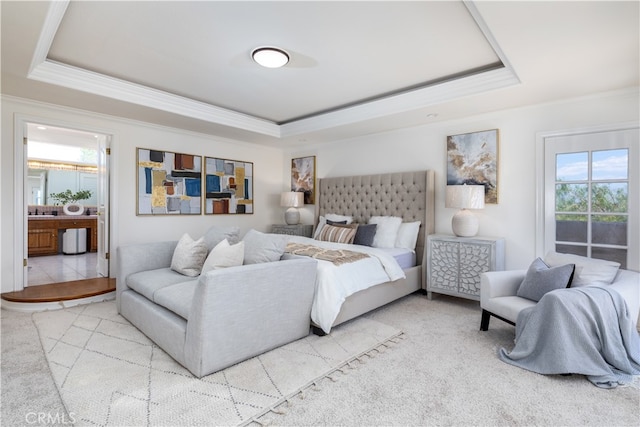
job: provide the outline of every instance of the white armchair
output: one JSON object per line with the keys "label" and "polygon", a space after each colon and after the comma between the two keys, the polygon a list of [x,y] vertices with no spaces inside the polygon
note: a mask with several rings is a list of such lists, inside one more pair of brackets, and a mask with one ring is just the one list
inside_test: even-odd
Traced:
{"label": "white armchair", "polygon": [[[517,296],[517,291],[525,276],[527,270],[512,270],[508,271],[500,271],[486,272],[481,275],[480,304],[482,311],[480,330],[487,332],[491,316],[515,325],[519,313],[525,308],[534,306],[537,302]],[[610,285],[596,284],[591,286],[610,286],[623,296],[626,302],[632,319],[637,323],[640,309],[640,273],[632,271],[619,269]],[[576,274],[578,274],[578,264],[576,264]]]}

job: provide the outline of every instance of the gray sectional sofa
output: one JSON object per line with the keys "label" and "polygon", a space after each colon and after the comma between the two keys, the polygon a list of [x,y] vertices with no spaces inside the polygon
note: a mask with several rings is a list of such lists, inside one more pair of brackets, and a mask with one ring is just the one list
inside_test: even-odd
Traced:
{"label": "gray sectional sofa", "polygon": [[[270,262],[261,262],[213,270],[195,277],[189,277],[176,272],[170,268],[177,241],[138,244],[122,246],[117,249],[116,301],[118,312],[152,340],[167,353],[197,377],[201,377],[308,335],[310,331],[310,313],[315,290],[316,261],[310,258],[288,257]],[[228,233],[224,230],[214,229],[206,233],[208,246],[212,247],[226,235],[229,240],[237,240],[237,230]],[[255,243],[245,242],[246,250],[255,254],[262,250]],[[258,243],[279,237],[253,232],[252,236],[259,236]]]}

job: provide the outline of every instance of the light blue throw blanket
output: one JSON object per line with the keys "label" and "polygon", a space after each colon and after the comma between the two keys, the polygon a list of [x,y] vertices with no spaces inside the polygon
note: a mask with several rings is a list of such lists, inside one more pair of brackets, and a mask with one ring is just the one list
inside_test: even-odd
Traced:
{"label": "light blue throw blanket", "polygon": [[629,315],[626,303],[620,294],[611,288],[589,286],[556,290],[545,294],[535,306],[521,311],[516,322],[516,345],[512,351],[508,352],[503,348],[499,350],[499,356],[502,361],[541,374],[581,374],[598,387],[611,388],[632,382],[634,375],[640,375],[640,338]]}

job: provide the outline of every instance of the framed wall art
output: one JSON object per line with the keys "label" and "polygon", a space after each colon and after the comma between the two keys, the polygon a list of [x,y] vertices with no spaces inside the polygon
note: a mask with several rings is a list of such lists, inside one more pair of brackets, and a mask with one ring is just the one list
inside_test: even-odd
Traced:
{"label": "framed wall art", "polygon": [[188,154],[137,148],[137,215],[197,215],[201,214],[202,157]]}
{"label": "framed wall art", "polygon": [[498,161],[499,129],[489,130],[449,136],[447,138],[447,185],[483,185],[485,189],[485,204],[498,204]]}
{"label": "framed wall art", "polygon": [[205,214],[250,214],[254,213],[253,194],[253,163],[241,161],[217,158],[205,157]]}
{"label": "framed wall art", "polygon": [[291,191],[304,193],[304,204],[315,204],[315,191],[316,171],[315,156],[304,157],[292,159],[291,166]]}

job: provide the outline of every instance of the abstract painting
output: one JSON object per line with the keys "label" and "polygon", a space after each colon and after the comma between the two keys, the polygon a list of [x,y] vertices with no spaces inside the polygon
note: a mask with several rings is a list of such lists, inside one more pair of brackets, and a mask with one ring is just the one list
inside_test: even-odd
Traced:
{"label": "abstract painting", "polygon": [[205,214],[253,214],[253,163],[241,161],[216,158],[205,157]]}
{"label": "abstract painting", "polygon": [[310,156],[308,157],[298,158],[292,159],[291,168],[291,191],[304,193],[304,204],[315,204],[315,180],[316,176],[315,171],[315,156]]}
{"label": "abstract painting", "polygon": [[447,136],[447,185],[483,185],[485,189],[485,204],[498,204],[498,157],[499,129],[488,130],[451,136]]}
{"label": "abstract painting", "polygon": [[137,190],[137,215],[201,215],[202,156],[147,149],[137,148],[138,185]]}

